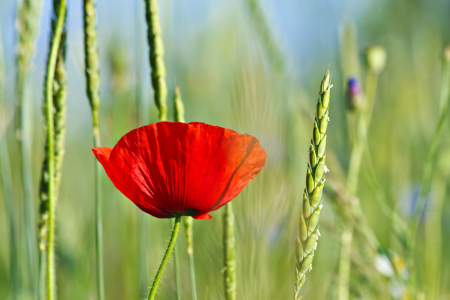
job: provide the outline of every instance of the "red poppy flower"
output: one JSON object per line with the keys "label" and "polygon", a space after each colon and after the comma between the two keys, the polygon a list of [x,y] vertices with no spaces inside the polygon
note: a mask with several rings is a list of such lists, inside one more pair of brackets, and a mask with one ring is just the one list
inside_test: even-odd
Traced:
{"label": "red poppy flower", "polygon": [[240,134],[232,130],[200,123],[184,123],[160,122],[135,129],[123,136],[113,149],[106,147],[99,147],[92,150],[115,186],[121,192],[142,210],[157,218],[169,218],[179,215],[191,216],[196,219],[210,219],[208,212],[216,210],[229,202],[240,193],[249,182],[260,172],[264,165],[266,154],[256,138],[247,134]]}

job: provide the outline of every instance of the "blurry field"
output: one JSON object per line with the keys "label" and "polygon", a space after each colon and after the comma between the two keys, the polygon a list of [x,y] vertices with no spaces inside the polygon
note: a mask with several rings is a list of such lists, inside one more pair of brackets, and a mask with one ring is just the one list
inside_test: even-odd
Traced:
{"label": "blurry field", "polygon": [[[198,121],[249,133],[258,138],[268,155],[265,168],[234,201],[237,254],[237,300],[293,299],[294,271],[294,242],[297,233],[309,143],[319,84],[328,66],[333,74],[327,156],[330,182],[345,183],[351,148],[346,122],[349,118],[345,86],[349,75],[359,75],[364,89],[366,80],[363,49],[375,43],[385,47],[388,56],[385,70],[380,74],[372,120],[368,133],[369,150],[363,158],[357,194],[365,217],[380,243],[380,249],[373,249],[363,234],[355,233],[351,253],[350,299],[426,299],[450,299],[450,122],[446,121],[438,146],[431,186],[417,236],[415,257],[419,296],[406,295],[409,271],[402,272],[405,249],[394,235],[391,217],[381,209],[377,197],[386,197],[391,212],[395,210],[408,224],[413,214],[420,189],[425,161],[439,116],[443,48],[450,40],[450,0],[367,1],[363,4],[358,1],[259,1],[266,24],[262,24],[246,1],[204,1],[160,1],[160,16],[166,52],[169,116],[173,120],[172,96],[176,81],[183,95],[187,121]],[[56,220],[57,287],[59,299],[96,299],[94,221],[94,180],[90,113],[85,91],[82,42],[81,1],[70,1],[68,13],[68,96],[66,150]],[[123,134],[138,126],[138,114],[148,123],[157,122],[157,111],[152,99],[142,1],[99,1],[97,6],[102,87],[101,126],[102,145],[112,147]],[[146,270],[146,286],[150,287],[171,233],[170,221],[144,216],[144,226],[140,226],[138,214],[143,214],[103,176],[104,254],[106,299],[146,299],[148,290],[140,288],[140,270]],[[320,236],[312,269],[302,290],[305,299],[337,299],[337,292],[341,234],[347,224],[329,194],[325,194],[320,222]],[[222,210],[212,212],[213,219],[194,221],[194,238],[198,297],[202,299],[223,299]],[[37,215],[38,187],[43,154],[42,108],[44,71],[48,47],[50,8],[47,0],[44,4],[36,55],[27,93],[32,100],[27,117],[33,142],[32,153],[35,210]],[[5,79],[2,109],[13,114],[15,97],[14,24],[16,1],[0,1],[0,20],[5,66]],[[14,208],[18,231],[21,286],[30,287],[29,275],[23,262],[25,256],[20,179],[17,167],[18,152],[12,122],[6,131],[11,162]],[[0,299],[11,299],[9,230],[2,191],[0,198]],[[190,299],[189,275],[184,233],[180,233],[177,244],[182,275],[182,299]],[[157,299],[175,299],[173,264],[169,264],[158,291]],[[382,266],[380,252],[397,258],[396,275]],[[146,261],[139,261],[139,242],[146,245]],[[34,299],[28,294],[19,299]]]}

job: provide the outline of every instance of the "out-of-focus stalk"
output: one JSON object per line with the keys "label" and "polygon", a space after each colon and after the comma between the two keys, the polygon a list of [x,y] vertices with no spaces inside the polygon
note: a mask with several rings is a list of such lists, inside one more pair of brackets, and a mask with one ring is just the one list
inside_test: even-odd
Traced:
{"label": "out-of-focus stalk", "polygon": [[433,172],[436,162],[437,151],[444,124],[449,114],[450,90],[450,46],[447,46],[444,50],[441,87],[440,98],[440,109],[438,121],[436,125],[430,145],[425,163],[422,177],[420,193],[417,202],[414,214],[411,223],[409,231],[408,256],[409,256],[408,260],[411,268],[410,284],[413,288],[413,293],[416,293],[417,279],[414,260],[415,246],[415,242],[420,220],[426,201],[428,193],[429,195]]}
{"label": "out-of-focus stalk", "polygon": [[257,32],[260,36],[262,42],[267,52],[267,55],[273,66],[278,73],[284,72],[285,66],[283,56],[278,43],[274,36],[265,16],[260,4],[258,0],[245,0],[248,7],[251,19],[255,28],[257,29]]}
{"label": "out-of-focus stalk", "polygon": [[[191,286],[191,295],[193,300],[197,300],[196,284],[195,275],[194,253],[193,246],[193,218],[186,216],[184,218],[183,216],[186,239],[186,244],[187,252],[189,260],[190,278]],[[178,85],[176,85],[174,93],[174,117],[176,122],[185,122],[184,111],[184,106],[182,100],[181,93]]]}
{"label": "out-of-focus stalk", "polygon": [[[99,115],[100,113],[100,73],[97,35],[96,28],[96,21],[95,0],[84,0],[84,41],[85,63],[86,89],[87,96],[90,104],[92,114],[93,132],[94,147],[100,147],[100,142]],[[100,163],[96,161],[95,164],[95,233],[96,249],[97,271],[97,296],[99,300],[103,300],[104,296],[103,254],[102,229],[102,210],[101,177],[102,172]]]}
{"label": "out-of-focus stalk", "polygon": [[23,0],[20,4],[17,17],[17,34],[18,38],[16,62],[17,62],[16,93],[16,136],[19,144],[20,152],[19,169],[20,167],[22,186],[23,216],[24,224],[26,252],[26,266],[27,282],[33,294],[37,292],[35,279],[37,274],[36,229],[34,203],[34,199],[35,192],[33,186],[31,156],[32,138],[30,116],[25,112],[29,112],[29,106],[32,104],[27,100],[26,93],[26,89],[28,78],[31,68],[32,60],[35,53],[35,43],[39,27],[41,7],[41,0]]}
{"label": "out-of-focus stalk", "polygon": [[[378,74],[384,69],[386,54],[384,49],[380,46],[372,46],[367,48],[365,54],[367,70],[366,87],[367,102],[364,103],[365,107],[361,111],[357,112],[356,119],[355,137],[352,148],[347,176],[346,191],[350,197],[356,196],[362,159],[367,141],[367,134],[370,124],[374,105]],[[339,265],[338,299],[343,300],[349,299],[350,272],[351,268],[351,254],[353,238],[353,227],[345,224],[341,238],[341,249]]]}
{"label": "out-of-focus stalk", "polygon": [[11,170],[6,133],[9,123],[5,112],[2,106],[3,98],[3,87],[4,71],[3,50],[0,34],[0,161],[3,196],[9,232],[9,255],[10,253],[9,261],[11,284],[11,291],[12,299],[16,300],[19,295],[19,286],[17,246],[17,231],[14,210],[14,204],[12,186]]}
{"label": "out-of-focus stalk", "polygon": [[145,4],[146,18],[148,29],[147,35],[149,47],[149,58],[151,69],[151,80],[154,93],[154,97],[155,103],[159,111],[159,121],[167,121],[167,107],[166,105],[167,89],[165,78],[165,66],[163,58],[164,52],[164,48],[161,33],[161,28],[158,13],[158,5],[157,0],[144,0]]}
{"label": "out-of-focus stalk", "polygon": [[54,0],[54,10],[57,16],[52,35],[50,49],[48,58],[45,85],[45,117],[47,129],[47,141],[46,154],[48,161],[47,165],[48,169],[48,181],[47,185],[48,197],[47,203],[48,207],[48,231],[47,252],[46,261],[47,265],[46,276],[46,294],[48,300],[56,299],[55,253],[54,251],[55,231],[55,212],[57,196],[56,187],[56,166],[57,164],[55,154],[55,118],[54,113],[55,109],[54,104],[54,89],[56,70],[59,52],[61,45],[66,14],[66,0],[60,0],[60,1]]}
{"label": "out-of-focus stalk", "polygon": [[[144,111],[142,87],[142,72],[144,52],[143,47],[144,43],[141,39],[143,32],[142,20],[139,18],[135,19],[136,40],[135,44],[136,54],[136,82],[135,89],[136,103],[135,101],[137,116],[137,127],[139,127],[149,123],[148,120],[148,114]],[[150,236],[149,220],[147,214],[140,211],[138,212],[139,248],[139,287],[140,295],[147,294],[148,289],[147,253],[147,247]],[[140,1],[135,1],[135,15],[138,16],[141,12]]]}
{"label": "out-of-focus stalk", "polygon": [[225,298],[227,300],[236,300],[236,255],[235,240],[234,219],[234,215],[231,203],[227,203],[229,204],[225,205],[223,217],[223,235],[224,257],[224,276]]}

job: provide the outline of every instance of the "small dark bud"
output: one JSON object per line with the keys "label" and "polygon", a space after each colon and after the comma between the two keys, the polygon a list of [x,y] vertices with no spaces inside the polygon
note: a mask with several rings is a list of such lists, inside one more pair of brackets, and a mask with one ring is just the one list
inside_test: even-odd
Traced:
{"label": "small dark bud", "polygon": [[355,111],[361,111],[365,104],[365,98],[359,81],[358,78],[354,77],[350,77],[348,81],[347,88],[348,103],[349,105],[350,110]]}

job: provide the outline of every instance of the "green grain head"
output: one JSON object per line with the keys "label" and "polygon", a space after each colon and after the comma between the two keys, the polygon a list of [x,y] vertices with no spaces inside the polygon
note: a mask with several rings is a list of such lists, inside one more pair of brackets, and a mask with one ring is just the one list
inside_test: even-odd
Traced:
{"label": "green grain head", "polygon": [[329,119],[328,115],[329,111],[329,106],[331,83],[331,75],[328,69],[320,86],[320,91],[316,109],[316,116],[313,128],[313,133],[309,151],[309,162],[306,172],[306,187],[303,194],[302,212],[300,216],[299,231],[296,241],[296,265],[295,269],[296,281],[294,288],[295,296],[296,300],[300,299],[300,291],[305,281],[307,271],[312,270],[312,263],[317,243],[318,237],[320,236],[318,223],[322,207],[321,198],[325,181],[324,176],[327,169],[325,165],[326,151],[326,131]]}

